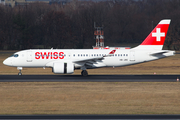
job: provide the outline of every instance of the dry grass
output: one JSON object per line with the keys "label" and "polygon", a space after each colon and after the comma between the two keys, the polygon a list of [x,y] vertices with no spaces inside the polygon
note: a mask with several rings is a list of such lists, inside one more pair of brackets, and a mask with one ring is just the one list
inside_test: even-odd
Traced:
{"label": "dry grass", "polygon": [[113,82],[109,83],[90,83],[92,82],[81,83],[73,82],[69,83],[63,82],[64,83],[56,82],[31,82],[27,82],[19,83],[21,82],[12,83],[4,82],[0,84],[0,114],[180,114],[180,93],[180,83],[117,83]]}
{"label": "dry grass", "polygon": [[[92,69],[88,70],[88,71],[90,75],[97,74],[108,74],[106,75],[113,74],[115,75],[120,74],[155,74],[153,73],[160,74],[180,74],[180,54],[176,54],[175,56],[170,57],[161,59],[154,61],[138,64],[130,66],[121,67],[111,68],[113,67],[108,68],[104,68]],[[15,67],[9,67],[2,64],[3,60],[9,56],[10,56],[11,52],[10,54],[4,54],[0,53],[0,74],[2,75],[11,74],[15,75],[19,72],[18,71]],[[53,74],[51,68],[45,68],[47,69],[39,68],[23,68],[23,71],[22,71],[24,75],[29,74]],[[75,70],[74,74],[80,75],[81,71],[82,70]]]}

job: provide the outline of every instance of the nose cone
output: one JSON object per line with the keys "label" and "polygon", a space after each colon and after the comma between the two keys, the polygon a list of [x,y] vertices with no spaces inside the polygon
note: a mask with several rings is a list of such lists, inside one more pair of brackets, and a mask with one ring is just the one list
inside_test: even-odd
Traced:
{"label": "nose cone", "polygon": [[3,63],[3,64],[8,66],[12,66],[12,63],[10,59],[8,58],[4,60]]}

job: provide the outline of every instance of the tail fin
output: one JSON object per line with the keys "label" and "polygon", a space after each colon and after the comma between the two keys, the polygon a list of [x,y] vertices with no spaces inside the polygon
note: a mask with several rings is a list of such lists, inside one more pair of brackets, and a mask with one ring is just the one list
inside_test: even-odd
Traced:
{"label": "tail fin", "polygon": [[138,47],[135,48],[137,49],[149,49],[162,50],[163,45],[166,37],[169,26],[171,20],[169,19],[164,19],[166,20],[161,20],[158,24],[146,38]]}

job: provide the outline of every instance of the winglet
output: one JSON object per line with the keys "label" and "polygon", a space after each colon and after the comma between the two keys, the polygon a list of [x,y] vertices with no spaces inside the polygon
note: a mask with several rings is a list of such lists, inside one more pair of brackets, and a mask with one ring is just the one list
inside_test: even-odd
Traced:
{"label": "winglet", "polygon": [[114,54],[116,51],[117,50],[113,50],[108,54]]}
{"label": "winglet", "polygon": [[117,50],[113,50],[107,55],[102,56],[104,57],[108,57],[113,55],[116,51]]}

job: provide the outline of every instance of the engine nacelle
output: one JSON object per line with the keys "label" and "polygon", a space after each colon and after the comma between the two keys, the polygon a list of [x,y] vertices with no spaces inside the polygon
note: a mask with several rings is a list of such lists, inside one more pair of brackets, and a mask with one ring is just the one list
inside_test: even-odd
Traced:
{"label": "engine nacelle", "polygon": [[74,72],[74,64],[69,62],[70,63],[66,63],[56,62],[58,63],[53,63],[53,68],[52,69],[54,73],[67,74],[75,73]]}

